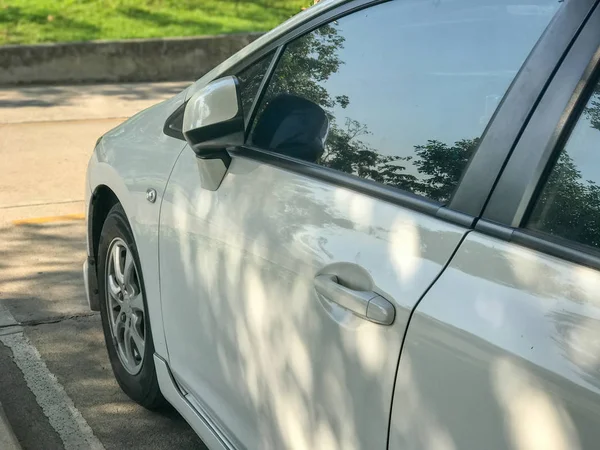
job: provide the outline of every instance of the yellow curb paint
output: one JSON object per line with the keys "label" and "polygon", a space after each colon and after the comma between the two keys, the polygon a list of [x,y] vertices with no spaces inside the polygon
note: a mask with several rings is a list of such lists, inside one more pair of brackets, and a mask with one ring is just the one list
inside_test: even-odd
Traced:
{"label": "yellow curb paint", "polygon": [[13,225],[41,224],[57,222],[68,221],[85,220],[85,214],[68,214],[66,215],[57,216],[41,217],[33,218],[17,220],[12,221]]}

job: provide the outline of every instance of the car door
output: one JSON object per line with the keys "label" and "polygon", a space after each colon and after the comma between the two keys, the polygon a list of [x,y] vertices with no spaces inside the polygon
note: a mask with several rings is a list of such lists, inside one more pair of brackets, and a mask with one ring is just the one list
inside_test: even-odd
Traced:
{"label": "car door", "polygon": [[[173,170],[161,206],[160,253],[163,317],[170,367],[189,399],[230,446],[238,448],[386,448],[396,369],[408,319],[415,305],[445,267],[475,218],[446,207],[476,148],[487,140],[479,138],[514,76],[559,6],[547,1],[520,7],[511,3],[461,0],[453,3],[396,1],[365,7],[367,2],[352,2],[294,30],[285,40],[275,43],[265,75],[240,74],[243,92],[254,91],[247,86],[259,84],[260,95],[252,102],[242,97],[248,125],[246,146],[230,151],[232,160],[227,174],[215,192],[201,188],[199,165],[206,164],[190,150],[183,151]],[[541,76],[521,89],[520,96],[542,89],[545,79]],[[512,142],[504,142],[494,150],[507,155]],[[531,105],[521,101],[516,110],[524,114]],[[503,128],[515,135],[520,124]]]}
{"label": "car door", "polygon": [[600,11],[596,9],[558,70],[517,145],[477,226],[464,240],[446,270],[417,307],[409,327],[399,365],[391,422],[390,449],[467,449],[572,450],[597,448],[600,440],[600,162],[600,86],[598,60],[600,41]]}

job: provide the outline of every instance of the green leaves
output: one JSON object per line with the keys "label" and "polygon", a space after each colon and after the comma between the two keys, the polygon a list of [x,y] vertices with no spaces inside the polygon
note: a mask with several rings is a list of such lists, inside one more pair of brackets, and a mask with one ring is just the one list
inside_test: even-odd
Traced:
{"label": "green leaves", "polygon": [[303,0],[107,0],[0,0],[0,44],[22,44],[89,40],[202,35],[209,34],[268,30],[300,11]]}

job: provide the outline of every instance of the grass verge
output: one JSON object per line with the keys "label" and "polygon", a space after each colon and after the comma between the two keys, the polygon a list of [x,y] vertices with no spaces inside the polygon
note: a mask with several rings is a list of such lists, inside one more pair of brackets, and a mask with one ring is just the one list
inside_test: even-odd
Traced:
{"label": "grass verge", "polygon": [[300,11],[301,7],[307,4],[306,0],[85,0],[0,0],[0,45],[94,40],[206,35],[213,34],[268,30]]}

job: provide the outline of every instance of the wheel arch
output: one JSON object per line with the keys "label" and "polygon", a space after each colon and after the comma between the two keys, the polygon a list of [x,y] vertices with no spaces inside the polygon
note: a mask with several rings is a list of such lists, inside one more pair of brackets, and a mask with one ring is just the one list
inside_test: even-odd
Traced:
{"label": "wheel arch", "polygon": [[115,205],[120,202],[116,194],[107,185],[99,185],[95,190],[91,198],[88,214],[88,246],[90,256],[96,260],[102,227],[111,208]]}
{"label": "wheel arch", "polygon": [[90,308],[95,311],[99,311],[100,305],[99,300],[97,265],[97,261],[98,251],[101,233],[104,223],[110,211],[114,205],[122,203],[112,189],[106,185],[102,184],[96,187],[91,197],[87,214],[87,235],[88,257],[88,264],[91,268],[89,276],[90,278]]}

